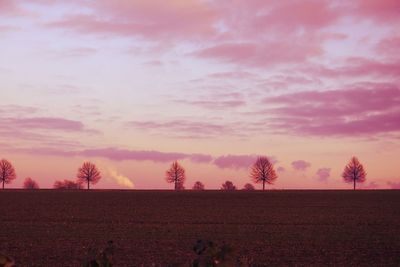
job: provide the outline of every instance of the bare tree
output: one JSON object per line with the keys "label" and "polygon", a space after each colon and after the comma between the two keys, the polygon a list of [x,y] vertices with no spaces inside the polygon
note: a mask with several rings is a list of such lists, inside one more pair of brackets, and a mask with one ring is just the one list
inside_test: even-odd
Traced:
{"label": "bare tree", "polygon": [[236,186],[232,183],[234,182],[232,182],[228,180],[229,181],[224,182],[222,185],[221,190],[233,191],[236,190]]}
{"label": "bare tree", "polygon": [[258,158],[252,167],[250,175],[254,183],[262,183],[263,185],[263,190],[265,190],[265,183],[272,184],[277,179],[277,175],[274,169],[272,164],[267,157],[258,157]]}
{"label": "bare tree", "polygon": [[101,175],[95,164],[94,164],[90,162],[84,162],[82,166],[79,168],[77,176],[78,181],[83,183],[87,183],[87,188],[89,191],[90,187],[90,184],[95,184],[101,179]]}
{"label": "bare tree", "polygon": [[25,189],[39,189],[39,186],[37,182],[31,178],[29,177],[28,177],[24,180],[23,187]]}
{"label": "bare tree", "polygon": [[345,182],[349,183],[353,183],[353,189],[356,190],[356,182],[363,183],[366,179],[366,173],[363,166],[359,161],[358,158],[353,156],[350,160],[350,162],[346,165],[344,170],[342,174],[342,176]]}
{"label": "bare tree", "polygon": [[53,186],[53,188],[58,189],[64,189],[62,190],[69,189],[82,189],[82,184],[79,182],[77,182],[69,180],[64,180],[62,181],[56,181]]}
{"label": "bare tree", "polygon": [[197,180],[194,184],[192,189],[195,190],[204,190],[205,188],[204,184],[202,182],[198,181]]}
{"label": "bare tree", "polygon": [[16,175],[15,170],[11,163],[8,161],[4,159],[3,158],[0,162],[0,181],[2,184],[2,189],[4,189],[4,185],[12,182],[12,180],[16,179]]}
{"label": "bare tree", "polygon": [[171,165],[169,169],[166,171],[165,178],[168,183],[174,183],[174,188],[175,190],[179,190],[183,185],[186,178],[185,171],[185,169],[176,161],[174,161]]}
{"label": "bare tree", "polygon": [[255,187],[250,183],[246,183],[243,188],[242,190],[251,191],[255,190]]}

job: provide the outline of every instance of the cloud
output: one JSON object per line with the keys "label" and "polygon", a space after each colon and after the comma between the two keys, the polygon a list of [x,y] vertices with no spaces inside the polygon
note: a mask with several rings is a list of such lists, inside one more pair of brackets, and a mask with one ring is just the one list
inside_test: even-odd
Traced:
{"label": "cloud", "polygon": [[58,148],[44,147],[38,148],[21,148],[7,149],[10,151],[20,153],[27,153],[35,155],[48,155],[70,157],[98,157],[105,158],[116,161],[124,161],[128,160],[139,161],[168,162],[187,159],[197,163],[208,163],[212,161],[213,157],[210,155],[193,153],[193,154],[173,152],[147,151],[143,150],[133,150],[113,148],[98,148],[79,150],[73,150],[65,151]]}
{"label": "cloud", "polygon": [[0,13],[1,15],[10,16],[19,15],[23,13],[22,9],[18,6],[17,1],[0,1]]}
{"label": "cloud", "polygon": [[370,134],[375,134],[400,130],[400,94],[400,89],[392,85],[379,85],[373,85],[373,89],[354,88],[338,90],[316,91],[309,91],[293,93],[274,97],[265,98],[263,103],[274,106],[264,112],[272,117],[269,124],[272,129],[298,134],[324,136],[349,136]]}
{"label": "cloud", "polygon": [[119,0],[109,2],[97,1],[83,2],[79,3],[92,11],[90,14],[68,15],[59,20],[46,24],[51,27],[71,30],[83,34],[90,34],[104,36],[137,37],[142,37],[147,39],[160,40],[160,39],[169,40],[191,38],[199,38],[203,36],[211,35],[215,32],[214,23],[214,13],[204,1],[189,0],[185,1],[171,1],[155,0],[147,1],[135,0],[131,1]]}
{"label": "cloud", "polygon": [[398,55],[398,47],[400,47],[400,35],[395,35],[397,36],[390,36],[383,39],[379,41],[375,48],[378,53],[381,54],[388,56],[388,60],[392,59],[397,55],[399,59],[400,55]]}
{"label": "cloud", "polygon": [[62,118],[46,117],[22,118],[0,118],[0,124],[5,125],[9,127],[14,127],[18,129],[22,128],[31,129],[50,129],[55,130],[76,131],[84,131],[84,126],[82,122]]}
{"label": "cloud", "polygon": [[304,171],[310,167],[311,165],[310,163],[303,160],[296,160],[298,161],[293,161],[291,164],[292,166],[295,170]]}
{"label": "cloud", "polygon": [[182,104],[186,104],[192,106],[197,106],[210,109],[223,109],[239,107],[243,106],[247,103],[243,100],[236,99],[228,100],[213,100],[209,99],[211,100],[178,100],[175,102]]}
{"label": "cloud", "polygon": [[132,181],[127,177],[119,173],[113,168],[109,168],[111,167],[107,168],[107,173],[109,177],[119,185],[122,186],[132,189],[134,188],[134,185]]}
{"label": "cloud", "polygon": [[186,120],[184,119],[177,119],[179,120],[159,121],[132,121],[128,123],[128,125],[137,129],[145,130],[150,132],[162,135],[171,134],[177,137],[194,138],[199,138],[214,137],[232,133],[229,126],[223,124],[208,122]]}
{"label": "cloud", "polygon": [[[206,58],[217,59],[229,63],[233,63],[241,65],[246,65],[256,67],[267,67],[273,65],[284,63],[297,63],[305,61],[307,58],[315,56],[321,55],[322,51],[321,47],[319,45],[309,44],[296,40],[292,40],[287,42],[270,42],[254,43],[250,42],[230,43],[222,43],[194,52],[193,55],[200,58]],[[296,46],[292,44],[296,42]]]}
{"label": "cloud", "polygon": [[[239,169],[244,168],[242,169],[248,168],[253,164],[254,164],[258,157],[257,155],[223,155],[225,156],[220,156],[216,158],[213,162],[214,164],[220,168],[226,168]],[[275,157],[268,157],[274,165],[277,161]]]}
{"label": "cloud", "polygon": [[396,58],[397,54],[391,52],[394,48],[390,47],[398,40],[392,40],[391,43],[381,44],[381,47],[376,48],[380,50],[386,49],[385,52],[381,51],[378,52],[388,56],[387,60],[379,60],[371,58],[355,57],[347,58],[341,65],[334,67],[328,67],[321,65],[309,64],[298,68],[297,70],[302,72],[310,76],[321,77],[336,79],[339,77],[349,78],[360,77],[369,78],[373,77],[375,81],[378,78],[397,78],[400,73],[400,61]]}
{"label": "cloud", "polygon": [[391,189],[400,189],[400,182],[394,181],[396,182],[388,181],[387,183],[388,187],[389,185]]}
{"label": "cloud", "polygon": [[364,19],[374,20],[374,22],[389,23],[395,21],[399,21],[400,11],[400,5],[399,1],[395,0],[383,0],[379,1],[375,0],[357,0],[359,1],[354,1],[353,6],[352,14],[354,14]]}
{"label": "cloud", "polygon": [[280,166],[277,168],[277,172],[281,172],[281,173],[286,171],[286,169],[284,167]]}
{"label": "cloud", "polygon": [[188,159],[198,163],[206,163],[211,161],[212,157],[208,155],[202,154],[190,154],[171,152],[150,151],[136,150],[132,150],[112,148],[104,148],[102,149],[89,149],[77,152],[77,155],[91,157],[102,157],[117,161],[128,160],[144,161],[163,162],[171,162],[169,161]]}
{"label": "cloud", "polygon": [[253,79],[259,77],[253,73],[246,71],[227,71],[225,72],[216,72],[209,75],[208,74],[208,78],[219,79]]}
{"label": "cloud", "polygon": [[323,182],[327,182],[329,177],[330,177],[331,168],[321,168],[319,169],[318,169],[316,173],[318,181]]}

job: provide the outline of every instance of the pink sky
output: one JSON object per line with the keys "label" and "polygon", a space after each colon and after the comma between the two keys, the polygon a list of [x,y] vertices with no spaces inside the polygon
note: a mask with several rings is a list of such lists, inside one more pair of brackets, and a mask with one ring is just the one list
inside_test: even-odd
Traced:
{"label": "pink sky", "polygon": [[400,41],[400,2],[396,0],[315,1],[225,0],[126,0],[100,1],[0,0],[0,158],[6,158],[15,166],[18,178],[9,187],[20,188],[25,177],[32,177],[43,188],[50,188],[58,179],[74,179],[79,166],[85,159],[97,163],[104,177],[94,188],[125,188],[154,189],[174,188],[165,182],[164,173],[173,160],[179,160],[186,169],[187,177],[186,187],[190,188],[199,179],[210,189],[218,189],[225,180],[230,180],[241,189],[249,180],[249,167],[258,155],[266,155],[272,159],[279,176],[273,189],[318,188],[352,188],[339,177],[345,165],[353,155],[357,156],[367,171],[367,180],[363,188],[400,188]]}

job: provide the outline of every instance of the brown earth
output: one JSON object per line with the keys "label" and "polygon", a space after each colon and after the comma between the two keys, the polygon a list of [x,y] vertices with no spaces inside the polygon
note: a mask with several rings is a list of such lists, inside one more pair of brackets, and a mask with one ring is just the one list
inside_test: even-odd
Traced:
{"label": "brown earth", "polygon": [[196,257],[192,249],[197,239],[208,239],[220,244],[225,242],[234,247],[238,255],[246,255],[252,258],[257,265],[274,266],[324,266],[328,265],[343,266],[400,266],[400,191],[298,191],[232,192],[210,191],[201,192],[145,191],[67,191],[45,190],[32,191],[22,190],[0,190],[0,251],[15,258],[17,266],[80,266],[90,247],[100,249],[111,239],[115,245],[115,266],[151,266],[155,263],[164,264],[175,262],[187,262]]}

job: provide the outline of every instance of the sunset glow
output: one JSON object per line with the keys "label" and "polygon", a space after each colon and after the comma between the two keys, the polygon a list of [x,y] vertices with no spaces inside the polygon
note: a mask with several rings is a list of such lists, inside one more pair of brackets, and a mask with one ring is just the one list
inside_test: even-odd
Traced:
{"label": "sunset glow", "polygon": [[356,188],[383,189],[400,188],[400,0],[309,1],[231,0],[130,0],[97,1],[0,0],[0,159],[6,159],[13,164],[17,177],[7,188],[21,188],[27,176],[36,181],[41,188],[52,188],[56,180],[75,179],[79,167],[86,161],[95,162],[103,178],[92,188],[151,189],[173,189],[165,180],[165,172],[176,159],[186,170],[185,188],[191,188],[196,181],[202,182],[206,189],[218,189],[229,179],[238,189],[251,182],[250,167],[259,156],[267,156],[273,164],[278,177],[273,185],[266,185],[266,189],[353,189],[340,178],[344,168],[352,156],[357,156],[367,172],[366,181]]}

